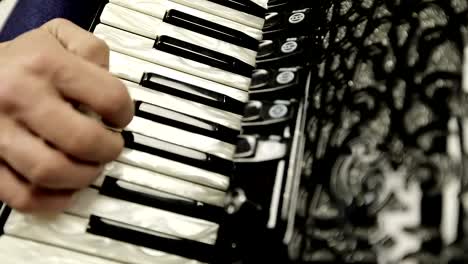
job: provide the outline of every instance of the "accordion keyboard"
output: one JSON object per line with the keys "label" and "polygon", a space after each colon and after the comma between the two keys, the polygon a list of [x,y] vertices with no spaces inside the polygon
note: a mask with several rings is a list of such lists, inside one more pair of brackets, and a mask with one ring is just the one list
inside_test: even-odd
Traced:
{"label": "accordion keyboard", "polygon": [[[301,36],[288,34],[285,30],[288,26],[306,22],[307,9],[282,14],[268,10],[267,0],[246,1],[122,0],[104,1],[90,28],[94,35],[104,40],[110,48],[110,72],[123,81],[135,103],[135,117],[122,133],[125,140],[125,148],[118,159],[107,165],[101,176],[88,188],[77,193],[73,203],[63,214],[51,216],[26,215],[4,206],[2,216],[3,234],[0,238],[0,257],[8,263],[21,263],[26,259],[31,263],[129,263],[133,264],[168,263],[223,263],[224,248],[230,241],[226,225],[227,219],[239,206],[238,190],[249,175],[243,175],[243,167],[265,167],[266,186],[276,193],[276,201],[265,200],[261,206],[278,211],[270,217],[273,226],[280,213],[279,199],[284,179],[297,175],[296,169],[289,173],[286,165],[296,158],[300,137],[298,132],[303,126],[307,73],[304,59],[306,39]],[[288,13],[291,19],[283,18]]]}
{"label": "accordion keyboard", "polygon": [[110,72],[125,84],[135,104],[135,117],[122,133],[126,148],[90,187],[77,193],[73,204],[63,214],[51,216],[26,215],[4,206],[0,212],[0,258],[3,263],[165,264],[208,263],[218,264],[301,263],[385,264],[468,263],[466,232],[467,185],[466,174],[467,75],[466,38],[468,4],[466,0],[443,1],[322,0],[312,1],[285,0],[104,0],[88,29],[110,47]]}

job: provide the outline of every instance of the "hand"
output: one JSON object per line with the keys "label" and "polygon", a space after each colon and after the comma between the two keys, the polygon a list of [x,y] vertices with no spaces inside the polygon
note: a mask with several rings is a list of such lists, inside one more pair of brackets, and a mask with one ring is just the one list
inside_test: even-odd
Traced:
{"label": "hand", "polygon": [[[0,200],[20,211],[61,211],[67,206],[74,191],[89,186],[101,172],[104,164],[113,160],[119,155],[123,147],[123,140],[119,133],[112,132],[104,127],[103,122],[110,127],[123,128],[130,122],[133,116],[133,105],[125,86],[108,72],[109,50],[104,42],[66,20],[56,19],[7,43],[0,43]],[[102,122],[76,111],[75,105],[82,105],[96,113],[102,118]]]}

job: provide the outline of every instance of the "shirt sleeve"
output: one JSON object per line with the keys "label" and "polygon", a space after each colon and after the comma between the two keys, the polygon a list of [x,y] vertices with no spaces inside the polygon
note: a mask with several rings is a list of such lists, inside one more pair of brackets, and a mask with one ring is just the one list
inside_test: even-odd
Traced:
{"label": "shirt sleeve", "polygon": [[[23,33],[40,26],[50,20],[56,18],[64,18],[69,20],[83,28],[88,29],[89,25],[96,13],[101,0],[0,0],[0,3],[5,2],[17,2],[13,10],[4,24],[3,28],[0,32],[0,42],[10,40]],[[0,11],[2,8],[0,5]]]}

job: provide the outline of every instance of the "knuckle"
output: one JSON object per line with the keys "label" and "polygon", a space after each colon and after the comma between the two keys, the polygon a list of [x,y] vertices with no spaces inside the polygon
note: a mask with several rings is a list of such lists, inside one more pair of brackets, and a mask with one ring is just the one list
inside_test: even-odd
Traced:
{"label": "knuckle", "polygon": [[11,76],[7,78],[2,78],[0,81],[0,111],[6,114],[12,114],[16,110],[21,107],[19,94],[21,94],[21,90],[23,87],[15,76]]}
{"label": "knuckle", "polygon": [[48,48],[43,48],[37,52],[33,53],[30,57],[25,64],[25,68],[31,72],[33,73],[42,74],[42,73],[53,65],[57,65],[58,61],[56,54],[56,53]]}
{"label": "knuckle", "polygon": [[49,157],[45,156],[38,162],[36,164],[31,170],[28,178],[33,184],[41,186],[42,185],[47,185],[56,181],[58,176],[65,171],[64,160],[58,155],[49,155]]}

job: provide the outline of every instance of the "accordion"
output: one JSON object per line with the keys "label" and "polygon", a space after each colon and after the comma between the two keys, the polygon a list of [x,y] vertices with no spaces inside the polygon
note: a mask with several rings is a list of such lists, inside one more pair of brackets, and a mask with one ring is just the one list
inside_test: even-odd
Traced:
{"label": "accordion", "polygon": [[118,159],[107,165],[101,176],[90,187],[76,193],[74,203],[62,214],[51,216],[24,214],[3,205],[0,215],[0,258],[3,263],[132,264],[239,263],[370,263],[468,263],[465,217],[467,206],[467,136],[468,114],[465,50],[468,33],[468,2],[464,0],[361,0],[311,1],[289,0],[101,0],[94,17],[90,17],[88,30],[107,43],[110,49],[110,72],[125,84],[135,103],[135,117],[122,133],[126,146]]}

